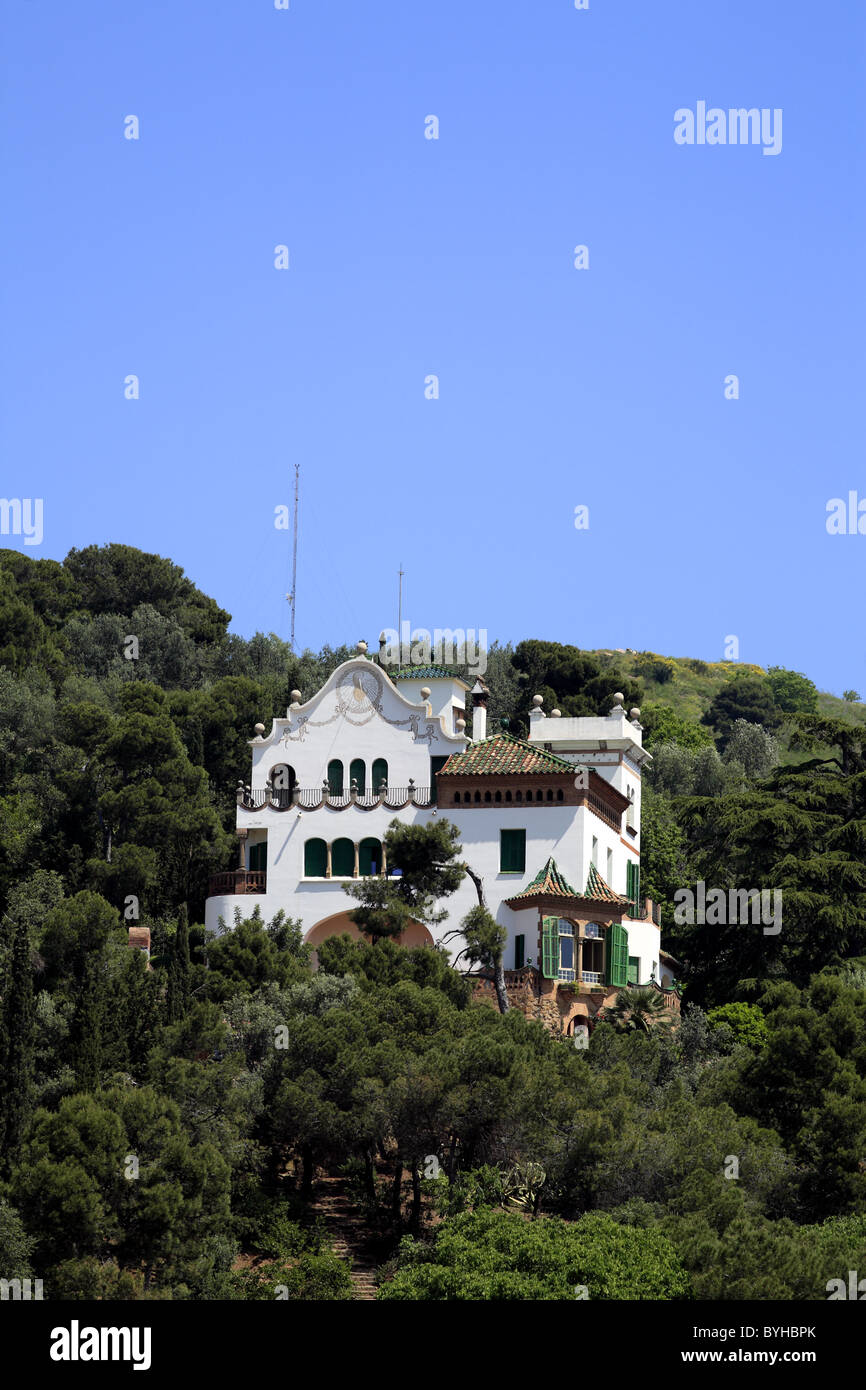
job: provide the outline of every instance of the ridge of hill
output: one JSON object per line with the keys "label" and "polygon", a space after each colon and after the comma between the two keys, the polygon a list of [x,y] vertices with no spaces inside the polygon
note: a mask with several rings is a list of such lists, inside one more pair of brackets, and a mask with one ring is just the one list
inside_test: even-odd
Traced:
{"label": "ridge of hill", "polygon": [[[648,701],[670,706],[681,717],[700,722],[716,695],[726,684],[747,674],[766,678],[769,669],[756,664],[730,660],[711,662],[689,657],[674,657],[652,652],[615,649],[588,649],[586,654],[597,660],[603,669],[614,670],[630,677],[642,679]],[[819,713],[854,724],[862,723],[866,714],[866,702],[846,700],[829,692],[818,691]]]}

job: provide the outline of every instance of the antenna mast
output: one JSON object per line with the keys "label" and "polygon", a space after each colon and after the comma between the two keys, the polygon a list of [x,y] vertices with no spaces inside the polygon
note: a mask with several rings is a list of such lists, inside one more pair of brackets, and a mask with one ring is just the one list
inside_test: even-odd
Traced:
{"label": "antenna mast", "polygon": [[290,646],[293,653],[295,649],[295,626],[296,592],[297,555],[298,541],[298,511],[299,489],[299,464],[295,463],[294,517],[291,591],[289,595],[291,610]]}
{"label": "antenna mast", "polygon": [[398,575],[398,625],[397,629],[398,637],[398,650],[400,654],[401,665],[402,663],[402,582],[404,574],[401,560]]}

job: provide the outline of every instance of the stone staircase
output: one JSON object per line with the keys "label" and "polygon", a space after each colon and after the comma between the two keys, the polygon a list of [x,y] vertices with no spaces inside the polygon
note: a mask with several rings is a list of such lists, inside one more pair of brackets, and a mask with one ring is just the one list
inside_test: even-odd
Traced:
{"label": "stone staircase", "polygon": [[364,1253],[364,1231],[362,1223],[347,1194],[345,1179],[338,1177],[324,1176],[317,1180],[314,1199],[309,1209],[309,1219],[311,1223],[318,1219],[322,1222],[336,1255],[350,1263],[350,1272],[356,1299],[370,1301],[375,1300],[377,1287],[375,1277],[377,1264]]}

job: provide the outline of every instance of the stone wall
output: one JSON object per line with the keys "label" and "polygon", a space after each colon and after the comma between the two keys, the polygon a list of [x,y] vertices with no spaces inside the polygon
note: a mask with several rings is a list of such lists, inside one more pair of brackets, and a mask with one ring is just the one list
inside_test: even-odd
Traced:
{"label": "stone wall", "polygon": [[[507,993],[511,1005],[526,1016],[540,1022],[554,1035],[571,1035],[575,1026],[584,1020],[591,1032],[599,1015],[605,1006],[613,1004],[619,991],[618,987],[577,987],[566,982],[544,979],[532,965],[518,970],[505,971]],[[476,997],[498,1009],[493,979],[482,975],[474,983]],[[675,991],[665,990],[668,1017],[673,1021],[680,1016],[680,1000]]]}

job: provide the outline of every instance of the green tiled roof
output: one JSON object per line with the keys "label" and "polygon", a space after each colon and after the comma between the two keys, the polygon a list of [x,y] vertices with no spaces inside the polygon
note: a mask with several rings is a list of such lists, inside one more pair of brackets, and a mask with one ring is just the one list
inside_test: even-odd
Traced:
{"label": "green tiled roof", "polygon": [[545,865],[528,886],[507,901],[516,902],[521,899],[531,899],[538,896],[570,898],[581,898],[592,901],[621,905],[626,901],[621,896],[613,892],[599,873],[595,866],[591,865],[585,892],[581,894],[570,885],[558,867],[554,859],[550,857]]}
{"label": "green tiled roof", "polygon": [[612,890],[600,874],[595,865],[591,863],[584,897],[619,904],[627,901]]}
{"label": "green tiled roof", "polygon": [[477,774],[494,775],[576,772],[573,764],[533,744],[506,733],[502,733],[472,744],[463,752],[453,754],[438,776]]}
{"label": "green tiled roof", "polygon": [[391,671],[387,666],[383,668],[389,675],[392,680],[405,679],[462,679],[446,669],[430,665],[417,665]]}
{"label": "green tiled roof", "polygon": [[518,894],[514,898],[532,897],[538,895],[574,897],[579,896],[564,877],[556,864],[555,860],[551,856],[545,865],[528,886]]}

